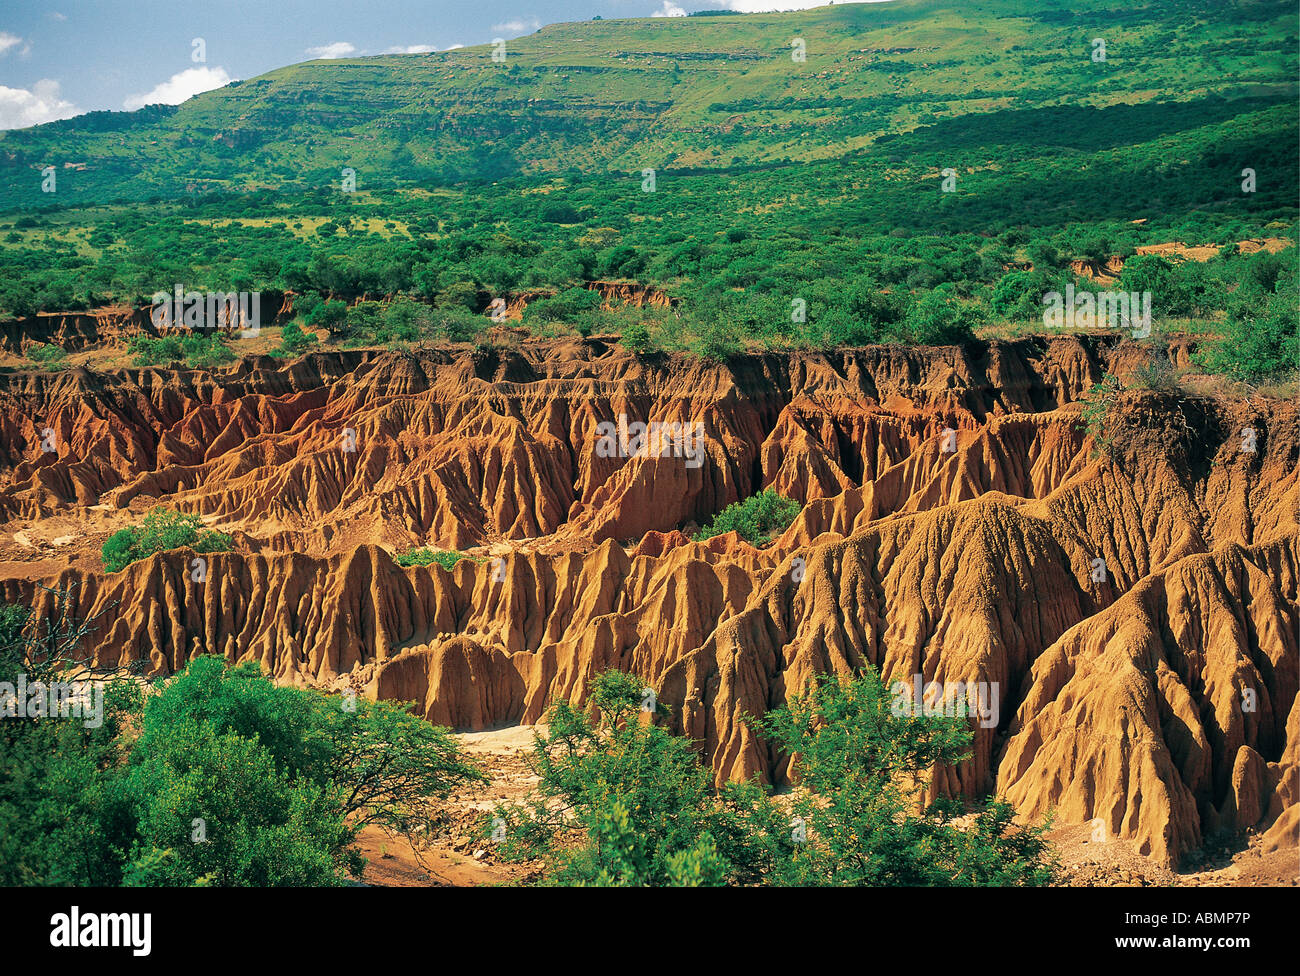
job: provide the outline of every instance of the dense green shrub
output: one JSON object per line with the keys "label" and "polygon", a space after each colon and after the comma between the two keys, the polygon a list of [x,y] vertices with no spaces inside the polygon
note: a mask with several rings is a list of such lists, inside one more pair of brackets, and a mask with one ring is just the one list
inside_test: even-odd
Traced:
{"label": "dense green shrub", "polygon": [[879,341],[888,336],[898,336],[901,324],[907,319],[911,298],[907,293],[896,289],[886,292],[883,286],[869,277],[853,282],[845,297],[844,310],[852,321],[857,322],[859,331],[856,335],[844,335],[844,343],[850,345],[864,345]]}
{"label": "dense green shrub", "polygon": [[989,303],[990,309],[997,315],[1012,321],[1027,321],[1039,318],[1042,312],[1042,296],[1051,289],[1047,287],[1044,273],[1012,270],[1001,277],[994,288]]}
{"label": "dense green shrub", "polygon": [[[332,699],[316,692],[273,685],[252,662],[232,669],[216,657],[198,658],[148,702],[129,773],[130,792],[139,797],[137,855],[170,850],[175,858],[153,873],[152,883],[189,884],[205,876],[220,884],[257,885],[339,884],[362,865],[353,842],[366,823],[403,833],[426,832],[442,820],[436,803],[458,785],[483,777],[463,759],[450,733],[412,714],[400,703]],[[206,844],[176,844],[189,836],[195,815],[206,821]]]}
{"label": "dense green shrub", "polygon": [[323,298],[317,293],[308,291],[293,297],[292,307],[293,313],[307,323],[324,325],[326,323],[315,323],[313,316],[324,302]]}
{"label": "dense green shrub", "polygon": [[564,290],[553,296],[545,297],[528,303],[523,312],[523,322],[530,324],[550,321],[561,322],[573,322],[585,313],[591,312],[600,308],[602,301],[600,294],[593,290],[577,287]]}
{"label": "dense green shrub", "polygon": [[1261,263],[1264,275],[1245,281],[1232,299],[1222,336],[1208,341],[1195,357],[1197,364],[1215,373],[1222,373],[1247,381],[1260,381],[1292,375],[1300,368],[1300,315],[1296,272],[1293,266],[1283,269],[1273,281],[1271,293],[1265,290],[1269,266]]}
{"label": "dense green shrub", "polygon": [[1162,255],[1140,255],[1131,258],[1126,262],[1120,276],[1117,289],[1130,292],[1151,292],[1153,314],[1163,316],[1186,315],[1190,310],[1189,297],[1183,285],[1184,263],[1176,265]]}
{"label": "dense green shrub", "polygon": [[474,282],[459,280],[452,282],[438,292],[436,302],[440,308],[457,309],[468,312],[475,313],[481,310],[480,289]]}
{"label": "dense green shrub", "polygon": [[757,784],[730,784],[717,792],[688,740],[637,718],[646,699],[643,683],[619,671],[606,671],[591,683],[591,708],[585,713],[562,701],[548,711],[546,735],[537,734],[531,764],[539,779],[537,795],[526,805],[499,805],[482,825],[485,837],[499,830],[500,854],[507,860],[542,857],[548,861],[547,883],[586,886],[714,886],[729,883],[755,883],[771,872],[775,858],[791,848],[785,819]]}
{"label": "dense green shrub", "polygon": [[362,303],[349,310],[346,346],[407,344],[436,341],[477,342],[491,325],[490,319],[455,306],[443,308],[426,305],[407,298],[398,298],[384,307],[376,303]]}
{"label": "dense green shrub", "polygon": [[216,332],[201,333],[193,332],[185,334],[172,334],[156,339],[144,335],[132,337],[128,344],[128,352],[132,353],[134,366],[166,365],[180,361],[193,368],[212,368],[237,359],[236,355],[229,347],[223,334]]}
{"label": "dense green shrub", "polygon": [[963,342],[971,337],[969,324],[973,317],[971,309],[964,309],[956,300],[943,290],[938,289],[928,292],[913,302],[907,313],[906,325],[908,338],[912,343],[920,345],[937,345]]}
{"label": "dense green shrub", "polygon": [[825,674],[804,694],[791,696],[784,706],[750,721],[781,753],[792,758],[792,772],[802,787],[789,808],[808,834],[788,858],[777,858],[769,883],[799,886],[1038,886],[1050,883],[1055,873],[1042,828],[1015,826],[1013,809],[1006,803],[993,801],[958,823],[967,812],[959,801],[940,800],[921,808],[922,785],[933,766],[954,764],[969,758],[972,734],[960,706],[952,716],[897,708],[898,698],[870,666],[860,676],[846,681]]}
{"label": "dense green shrub", "polygon": [[315,334],[304,331],[295,319],[285,324],[282,330],[280,346],[271,355],[286,357],[295,356],[316,346],[319,340]]}
{"label": "dense green shrub", "polygon": [[1112,445],[1111,412],[1123,388],[1116,376],[1110,373],[1105,373],[1099,382],[1091,386],[1080,399],[1082,405],[1081,418],[1084,429],[1094,442],[1094,450],[1109,453]]}
{"label": "dense green shrub", "polygon": [[730,323],[718,320],[712,320],[705,322],[691,330],[686,341],[686,347],[693,354],[703,359],[722,362],[742,352],[744,348],[743,337],[739,329]]}
{"label": "dense green shrub", "polygon": [[647,326],[641,322],[632,322],[623,329],[619,340],[622,345],[629,350],[638,353],[649,352],[653,347],[651,334]]}
{"label": "dense green shrub", "polygon": [[[318,301],[306,301],[303,313],[305,325],[327,328],[331,335],[343,334],[349,325],[348,306],[344,301],[332,300]],[[303,299],[299,299],[299,305],[303,304]]]}
{"label": "dense green shrub", "polygon": [[386,309],[383,303],[376,301],[361,301],[347,308],[345,315],[345,323],[346,335],[349,343],[355,343],[359,341],[374,342],[376,337],[384,327],[386,320]]}
{"label": "dense green shrub", "polygon": [[53,371],[63,368],[63,361],[66,357],[66,352],[61,346],[51,343],[34,345],[28,349],[27,356],[32,362],[45,369]]}
{"label": "dense green shrub", "polygon": [[766,545],[773,537],[786,529],[802,509],[800,504],[779,494],[771,487],[742,501],[730,505],[715,517],[711,524],[693,535],[694,541],[703,541],[733,530],[751,544],[757,546]]}
{"label": "dense green shrub", "polygon": [[436,565],[450,571],[460,560],[469,560],[473,562],[482,562],[478,558],[453,550],[437,550],[426,548],[417,548],[397,553],[394,557],[394,561],[400,566],[404,567]]}
{"label": "dense green shrub", "polygon": [[[410,713],[403,705],[273,685],[253,662],[231,669],[218,657],[196,658],[145,700],[136,681],[120,676],[105,678],[105,704],[102,724],[34,718],[0,721],[0,881],[8,885],[107,885],[338,886],[359,874],[363,864],[356,842],[360,830],[370,824],[417,841],[444,822],[442,802],[454,788],[484,777],[464,759],[451,733]],[[32,629],[25,608],[0,608],[0,681],[39,672],[40,660],[23,651],[23,628]]]}
{"label": "dense green shrub", "polygon": [[233,546],[233,538],[227,534],[204,528],[201,516],[173,511],[158,505],[150,511],[139,525],[126,528],[112,534],[103,544],[101,555],[105,571],[117,572],[134,562],[156,553],[186,547],[200,554],[228,550]]}

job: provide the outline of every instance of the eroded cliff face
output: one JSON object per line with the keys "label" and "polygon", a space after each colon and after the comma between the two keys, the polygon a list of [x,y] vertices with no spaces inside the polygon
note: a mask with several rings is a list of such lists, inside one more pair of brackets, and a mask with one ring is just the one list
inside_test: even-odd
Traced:
{"label": "eroded cliff face", "polygon": [[[664,356],[634,357],[607,341],[527,342],[512,350],[317,354],[290,364],[251,358],[224,374],[156,369],[0,377],[4,598],[43,598],[35,584],[71,586],[79,614],[101,614],[91,640],[101,661],[141,661],[164,675],[202,652],[258,662],[276,678],[412,701],[432,721],[470,730],[541,719],[551,699],[584,700],[592,676],[611,666],[633,671],[652,685],[720,779],[787,772],[745,722],[825,672],[847,674],[870,663],[892,678],[994,689],[969,762],[933,771],[934,791],[1006,797],[1028,818],[1055,810],[1061,822],[1093,821],[1169,864],[1218,826],[1261,827],[1273,845],[1296,844],[1300,735],[1297,585],[1300,434],[1295,403],[1127,391],[1116,406],[1109,454],[1085,432],[1079,399],[1107,370],[1123,377],[1146,357],[1141,347],[1105,338],[1055,337],[959,348],[872,347],[839,353],[743,356],[722,366]],[[193,580],[189,550],[160,554],[110,575],[98,567],[103,538],[158,502],[198,513],[236,537],[235,551],[208,555],[202,581]],[[770,547],[758,550],[730,535],[695,544],[685,534],[727,505],[769,485],[802,503],[800,516]],[[391,553],[417,544],[475,553],[451,569],[397,567]],[[672,425],[654,452],[598,438],[619,420]]]}
{"label": "eroded cliff face", "polygon": [[[156,316],[152,306],[113,305],[76,312],[42,312],[0,323],[0,349],[21,354],[34,345],[50,343],[73,352],[95,347],[124,347],[135,336],[155,337],[168,334],[191,334],[194,330],[158,312]],[[258,325],[281,326],[291,318],[293,295],[285,292],[268,291],[258,293]],[[214,307],[215,325],[209,326],[228,334],[238,332],[243,323],[232,321],[232,309]]]}

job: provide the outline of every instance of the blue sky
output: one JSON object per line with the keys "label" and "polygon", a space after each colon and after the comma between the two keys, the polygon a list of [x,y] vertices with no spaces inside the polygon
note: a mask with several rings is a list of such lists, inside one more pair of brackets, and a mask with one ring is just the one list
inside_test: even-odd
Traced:
{"label": "blue sky", "polygon": [[[132,109],[154,102],[178,103],[198,92],[311,58],[445,49],[524,35],[547,23],[604,18],[680,15],[689,10],[727,8],[745,11],[806,8],[823,4],[827,0],[363,0],[117,0],[29,0],[0,11],[0,129],[17,128],[100,109]],[[203,39],[205,61],[196,60],[195,38]]]}

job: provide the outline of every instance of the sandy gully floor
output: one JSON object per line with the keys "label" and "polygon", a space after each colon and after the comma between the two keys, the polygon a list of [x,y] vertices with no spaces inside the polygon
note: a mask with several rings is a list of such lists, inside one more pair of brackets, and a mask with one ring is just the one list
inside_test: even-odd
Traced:
{"label": "sandy gully floor", "polygon": [[[474,833],[482,813],[501,801],[523,801],[538,781],[526,764],[533,742],[532,727],[517,726],[486,732],[457,735],[469,755],[482,765],[491,780],[451,797],[453,812],[446,831],[424,850],[417,851],[403,838],[390,838],[374,827],[361,833],[362,852],[368,860],[363,882],[370,885],[392,887],[514,885],[538,879],[542,864],[504,864],[495,860],[490,846],[477,839]],[[1207,852],[1205,864],[1197,871],[1173,872],[1134,852],[1128,842],[1113,839],[1097,844],[1090,824],[1057,827],[1048,835],[1062,865],[1062,883],[1069,886],[1104,887],[1213,886],[1217,887],[1300,886],[1300,857],[1294,849],[1263,853],[1257,837],[1251,836],[1243,850],[1221,848]]]}
{"label": "sandy gully floor", "polygon": [[508,885],[528,882],[540,876],[540,863],[518,865],[495,862],[489,848],[476,835],[483,813],[502,801],[522,802],[538,782],[525,761],[533,745],[533,727],[515,726],[493,731],[457,735],[467,754],[485,770],[491,781],[452,795],[449,801],[453,811],[447,829],[424,850],[416,850],[404,837],[389,837],[379,828],[366,828],[361,835],[361,849],[368,862],[363,879],[367,884],[390,887]]}

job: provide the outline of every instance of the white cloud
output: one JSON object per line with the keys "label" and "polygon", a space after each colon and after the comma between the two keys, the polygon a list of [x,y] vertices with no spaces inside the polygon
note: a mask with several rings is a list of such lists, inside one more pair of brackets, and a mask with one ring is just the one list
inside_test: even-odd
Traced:
{"label": "white cloud", "polygon": [[396,46],[390,47],[384,50],[383,54],[410,54],[431,53],[437,50],[433,45],[411,45],[409,46]]}
{"label": "white cloud", "polygon": [[66,21],[67,19],[66,15],[56,11],[51,11],[48,16],[57,21]]}
{"label": "white cloud", "polygon": [[466,46],[462,44],[452,44],[447,49],[448,51],[452,50],[461,49]]}
{"label": "white cloud", "polygon": [[306,53],[321,59],[333,59],[344,58],[356,51],[355,45],[342,41],[306,49]]}
{"label": "white cloud", "polygon": [[683,8],[667,0],[663,0],[662,6],[659,10],[652,13],[651,17],[684,17],[687,13]]}
{"label": "white cloud", "polygon": [[31,90],[10,88],[0,85],[0,129],[20,128],[69,117],[81,111],[60,96],[60,87],[57,81],[45,79],[36,82]]}
{"label": "white cloud", "polygon": [[541,27],[540,22],[535,16],[526,20],[522,19],[517,19],[498,24],[492,25],[491,30],[499,32],[514,33],[522,33],[536,31]]}
{"label": "white cloud", "polygon": [[128,96],[124,102],[124,107],[129,110],[135,110],[149,104],[180,104],[196,94],[224,86],[233,80],[222,67],[209,68],[205,66],[187,69],[176,74],[147,93]]}
{"label": "white cloud", "polygon": [[0,55],[7,53],[10,49],[16,46],[22,42],[21,37],[4,31],[0,31]]}

